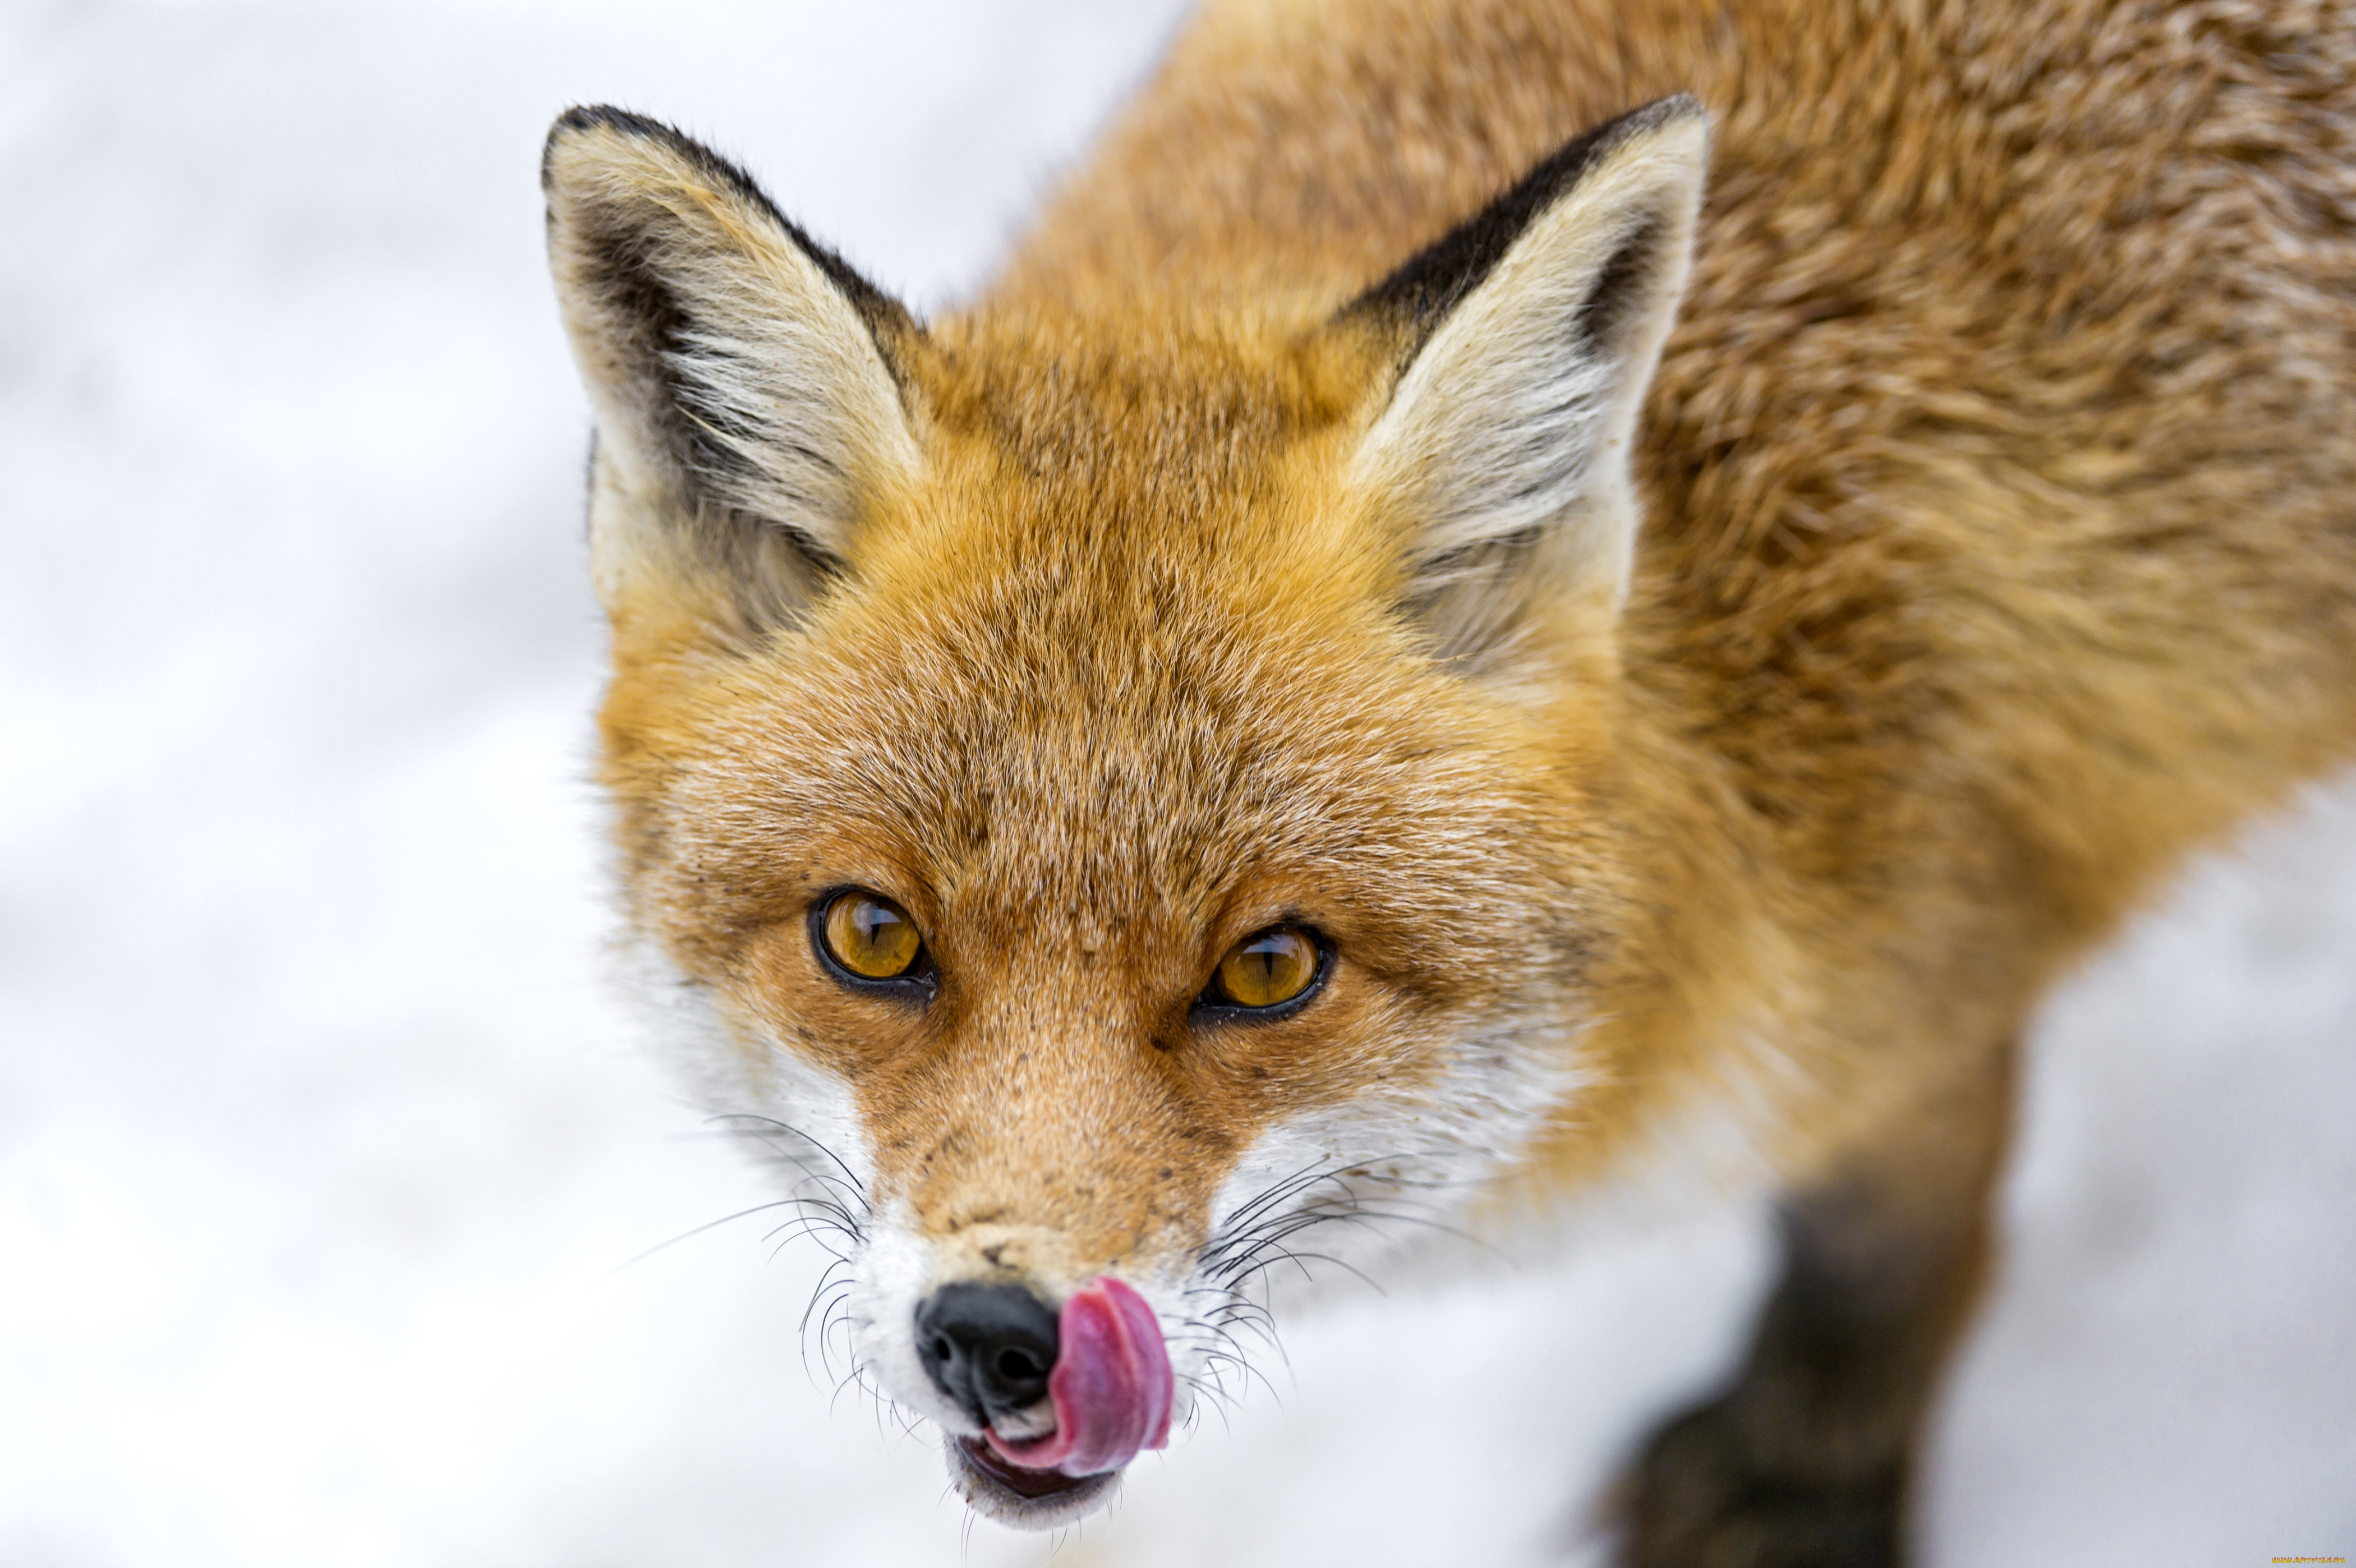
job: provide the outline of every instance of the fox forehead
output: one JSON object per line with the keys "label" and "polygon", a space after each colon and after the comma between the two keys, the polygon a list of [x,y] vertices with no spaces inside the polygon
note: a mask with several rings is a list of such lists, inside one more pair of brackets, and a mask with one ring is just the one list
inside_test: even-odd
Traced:
{"label": "fox forehead", "polygon": [[860,881],[910,901],[944,955],[971,932],[1029,947],[1209,941],[1224,916],[1275,918],[1316,901],[1333,920],[1494,929],[1500,910],[1539,892],[1563,785],[1525,715],[1491,702],[1420,656],[1389,611],[1394,560],[1328,481],[1330,433],[1348,421],[1300,357],[1215,338],[1155,342],[1145,353],[1077,352],[1101,337],[1031,323],[1010,342],[954,336],[919,359],[935,418],[926,474],[862,519],[843,579],[751,656],[696,671],[667,658],[619,668],[607,712],[609,770],[659,858],[640,871],[669,885],[659,901],[706,933],[743,932],[787,917],[825,887]]}

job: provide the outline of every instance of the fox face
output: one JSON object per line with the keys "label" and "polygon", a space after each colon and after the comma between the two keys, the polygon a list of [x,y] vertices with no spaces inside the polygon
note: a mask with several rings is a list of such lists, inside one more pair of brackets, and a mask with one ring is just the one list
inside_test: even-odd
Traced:
{"label": "fox face", "polygon": [[978,1509],[1040,1528],[1083,1514],[1232,1368],[1260,1275],[1300,1252],[1355,1254],[1478,1205],[1548,1141],[1576,1136],[1590,1066],[1582,1043],[1624,954],[1632,893],[1615,630],[1636,528],[1627,445],[1686,272],[1707,144],[1699,110],[1673,99],[1582,137],[1464,227],[1354,300],[1130,297],[982,310],[924,326],[782,218],[741,172],[662,126],[607,109],[560,120],[545,159],[553,268],[597,421],[590,538],[615,657],[601,727],[626,917],[697,1028],[707,1092],[779,1157],[812,1220],[838,1234],[851,1355],[873,1387],[947,1432],[952,1476]]}

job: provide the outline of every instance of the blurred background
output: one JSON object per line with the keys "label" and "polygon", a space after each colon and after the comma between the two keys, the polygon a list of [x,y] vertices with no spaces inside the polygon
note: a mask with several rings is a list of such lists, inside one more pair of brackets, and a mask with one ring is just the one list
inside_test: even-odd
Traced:
{"label": "blurred background", "polygon": [[[868,0],[862,4],[11,4],[0,8],[0,1563],[9,1568],[860,1564],[1534,1563],[1595,1560],[1585,1511],[1637,1432],[1725,1371],[1766,1267],[1760,1218],[1738,1205],[1465,1276],[1437,1268],[1295,1315],[1264,1387],[1135,1468],[1115,1511],[1055,1541],[972,1523],[946,1488],[937,1454],[805,1354],[796,1326],[822,1256],[745,1220],[632,1257],[767,1195],[758,1176],[700,1127],[605,983],[596,808],[584,780],[601,645],[580,539],[586,418],[544,280],[536,156],[545,123],[568,102],[608,100],[669,118],[745,161],[787,209],[923,309],[968,289],[1173,25],[1172,0]],[[2344,782],[2212,864],[2053,1004],[2037,1041],[2004,1276],[1941,1415],[1924,1524],[1934,1565],[2224,1564],[2356,1549],[2356,785]]]}

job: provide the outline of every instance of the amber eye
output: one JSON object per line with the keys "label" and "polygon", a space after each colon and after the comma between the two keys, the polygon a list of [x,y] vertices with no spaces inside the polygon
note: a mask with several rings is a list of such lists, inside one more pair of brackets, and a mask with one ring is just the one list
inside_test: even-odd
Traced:
{"label": "amber eye", "polygon": [[864,979],[887,980],[907,976],[919,959],[923,940],[911,918],[896,905],[875,895],[853,890],[838,894],[825,908],[822,924],[823,941],[828,955],[851,975]]}
{"label": "amber eye", "polygon": [[1318,977],[1321,958],[1316,942],[1308,933],[1294,927],[1274,927],[1250,936],[1232,949],[1220,963],[1214,984],[1215,1000],[1247,1008],[1270,1008],[1300,997]]}

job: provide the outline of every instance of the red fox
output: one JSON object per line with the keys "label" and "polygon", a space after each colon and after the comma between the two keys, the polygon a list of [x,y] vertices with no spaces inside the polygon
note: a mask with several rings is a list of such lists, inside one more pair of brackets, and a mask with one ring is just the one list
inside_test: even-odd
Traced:
{"label": "red fox", "polygon": [[702,1039],[709,1094],[787,1161],[809,1221],[839,1232],[852,1354],[883,1396],[939,1424],[957,1486],[982,1513],[1044,1529],[1098,1508],[1129,1460],[1164,1443],[1237,1348],[1257,1276],[1314,1229],[1377,1248],[1430,1221],[1482,1225],[1662,1167],[1742,1164],[1778,1182],[1785,1268],[1736,1381],[1644,1444],[1617,1496],[1630,1564],[1896,1563],[1919,1429],[1983,1275],[2022,1023],[2043,992],[2184,859],[2356,747],[2356,17],[2321,0],[1214,0],[971,305],[923,323],[787,219],[740,169],[661,124],[608,107],[562,115],[543,163],[555,283],[595,415],[590,553],[613,636],[601,737],[626,918]]}

